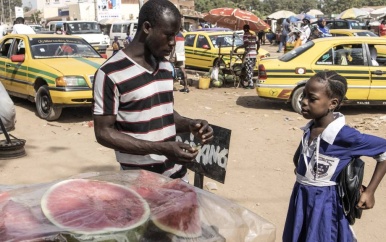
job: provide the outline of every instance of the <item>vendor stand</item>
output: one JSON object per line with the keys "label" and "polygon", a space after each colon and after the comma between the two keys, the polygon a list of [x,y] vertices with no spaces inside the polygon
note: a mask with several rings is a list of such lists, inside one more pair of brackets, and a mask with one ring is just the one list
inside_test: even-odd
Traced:
{"label": "vendor stand", "polygon": [[[28,185],[4,186],[0,187],[0,241],[150,241],[256,241],[275,241],[275,227],[263,218],[234,203],[208,192],[190,185],[178,179],[173,180],[152,172],[140,170],[133,171],[99,172],[82,174],[63,180],[40,184]],[[133,195],[121,196],[122,192]],[[106,185],[109,189],[103,189]]]}

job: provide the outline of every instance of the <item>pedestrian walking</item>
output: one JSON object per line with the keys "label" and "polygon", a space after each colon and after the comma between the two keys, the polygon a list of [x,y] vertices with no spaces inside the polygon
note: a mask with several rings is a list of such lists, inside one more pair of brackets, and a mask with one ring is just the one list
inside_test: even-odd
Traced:
{"label": "pedestrian walking", "polygon": [[118,36],[115,36],[113,41],[112,44],[113,51],[112,55],[114,55],[121,49],[120,44],[118,40]]}

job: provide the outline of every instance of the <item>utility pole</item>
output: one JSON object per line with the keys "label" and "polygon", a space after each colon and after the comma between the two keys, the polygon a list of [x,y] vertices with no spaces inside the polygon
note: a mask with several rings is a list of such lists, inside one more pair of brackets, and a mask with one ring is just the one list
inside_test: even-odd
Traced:
{"label": "utility pole", "polygon": [[12,23],[13,23],[12,18],[12,14],[11,3],[10,5],[11,1],[9,0],[8,0],[9,6],[9,22]]}
{"label": "utility pole", "polygon": [[3,24],[5,22],[4,9],[4,4],[3,0],[1,0],[1,20],[0,20]]}

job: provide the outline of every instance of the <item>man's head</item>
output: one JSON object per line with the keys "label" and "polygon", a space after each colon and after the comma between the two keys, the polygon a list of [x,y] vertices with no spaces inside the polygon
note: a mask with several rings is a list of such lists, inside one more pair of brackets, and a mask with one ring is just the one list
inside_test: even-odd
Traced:
{"label": "man's head", "polygon": [[251,27],[247,24],[246,23],[243,27],[243,29],[245,33],[248,32],[249,32],[250,28]]}
{"label": "man's head", "polygon": [[303,22],[305,25],[309,25],[310,23],[310,18],[307,16],[303,18]]}
{"label": "man's head", "polygon": [[15,24],[24,24],[24,18],[23,17],[19,17],[15,19]]}
{"label": "man's head", "polygon": [[175,44],[175,36],[179,31],[181,24],[181,14],[174,4],[168,0],[150,0],[142,6],[139,14],[138,27],[137,33],[145,37],[145,47],[155,58],[162,58],[169,55]]}

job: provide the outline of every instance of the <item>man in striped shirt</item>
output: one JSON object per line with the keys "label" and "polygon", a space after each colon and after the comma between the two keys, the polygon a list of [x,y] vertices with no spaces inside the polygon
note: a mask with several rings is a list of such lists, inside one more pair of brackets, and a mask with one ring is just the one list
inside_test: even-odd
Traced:
{"label": "man in striped shirt", "polygon": [[205,120],[193,120],[181,116],[173,109],[173,89],[172,66],[164,57],[169,56],[175,44],[175,36],[178,32],[181,25],[181,15],[176,7],[169,0],[150,0],[143,5],[140,11],[138,23],[138,29],[134,38],[130,45],[109,58],[96,72],[94,80],[94,129],[97,140],[100,144],[115,150],[117,160],[121,165],[121,169],[132,169],[141,168],[162,174],[174,178],[184,177],[186,173],[185,165],[195,161],[198,151],[187,144],[175,141],[176,132],[191,132],[199,138],[203,144],[210,142],[213,138],[213,130]]}

